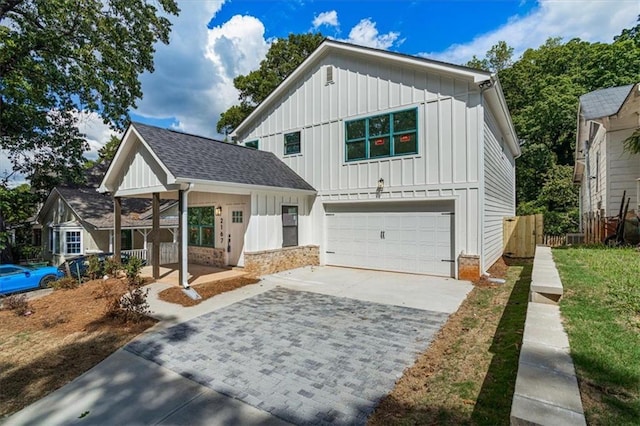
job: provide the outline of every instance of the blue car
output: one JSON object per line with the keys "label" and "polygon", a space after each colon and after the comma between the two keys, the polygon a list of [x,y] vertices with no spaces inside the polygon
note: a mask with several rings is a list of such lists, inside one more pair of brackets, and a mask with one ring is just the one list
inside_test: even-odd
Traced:
{"label": "blue car", "polygon": [[0,295],[36,288],[44,288],[48,287],[50,283],[64,276],[64,274],[55,267],[48,266],[35,268],[10,264],[0,265]]}

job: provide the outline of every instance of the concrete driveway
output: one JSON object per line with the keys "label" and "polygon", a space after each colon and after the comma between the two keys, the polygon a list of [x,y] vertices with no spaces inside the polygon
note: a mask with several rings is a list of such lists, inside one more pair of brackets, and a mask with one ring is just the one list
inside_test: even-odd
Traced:
{"label": "concrete driveway", "polygon": [[206,301],[209,311],[188,321],[143,335],[75,381],[10,418],[7,424],[41,423],[130,424],[314,424],[364,424],[380,399],[390,391],[401,374],[429,344],[450,313],[455,311],[472,287],[469,283],[449,279],[338,268],[321,267],[299,269],[266,277],[260,284],[244,288],[240,293]]}

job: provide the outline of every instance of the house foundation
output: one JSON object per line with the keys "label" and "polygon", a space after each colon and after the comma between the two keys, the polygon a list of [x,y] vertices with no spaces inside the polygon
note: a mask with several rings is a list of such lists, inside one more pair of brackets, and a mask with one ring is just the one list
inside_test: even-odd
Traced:
{"label": "house foundation", "polygon": [[270,274],[286,270],[312,265],[319,265],[319,246],[315,245],[307,245],[309,246],[292,247],[254,252],[245,252],[244,257],[244,267],[245,271],[253,275],[258,276]]}
{"label": "house foundation", "polygon": [[480,277],[480,255],[473,255],[461,254],[458,258],[458,279],[460,280],[477,281]]}

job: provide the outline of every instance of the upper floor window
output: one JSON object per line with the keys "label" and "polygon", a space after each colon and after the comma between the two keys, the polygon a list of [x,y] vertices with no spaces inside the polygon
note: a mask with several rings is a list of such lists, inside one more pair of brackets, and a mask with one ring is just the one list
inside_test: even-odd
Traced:
{"label": "upper floor window", "polygon": [[245,147],[253,148],[254,149],[258,149],[259,147],[259,145],[258,140],[255,140],[251,141],[245,142]]}
{"label": "upper floor window", "polygon": [[300,131],[289,133],[284,135],[284,154],[286,155],[293,154],[297,154],[301,152],[301,140]]}
{"label": "upper floor window", "polygon": [[351,161],[412,154],[417,153],[417,108],[401,111],[354,120],[345,122],[346,161]]}
{"label": "upper floor window", "polygon": [[190,207],[188,210],[189,237],[188,241],[189,245],[196,246],[214,247],[214,238],[215,210],[213,206],[208,207]]}

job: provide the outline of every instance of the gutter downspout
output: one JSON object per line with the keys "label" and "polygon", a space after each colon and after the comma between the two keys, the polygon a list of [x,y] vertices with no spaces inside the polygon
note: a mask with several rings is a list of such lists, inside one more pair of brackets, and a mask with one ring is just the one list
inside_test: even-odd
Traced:
{"label": "gutter downspout", "polygon": [[190,288],[188,281],[188,233],[186,232],[186,228],[188,221],[188,194],[193,188],[193,183],[189,183],[186,190],[179,190],[179,223],[180,247],[178,252],[179,254],[179,284],[186,289]]}

